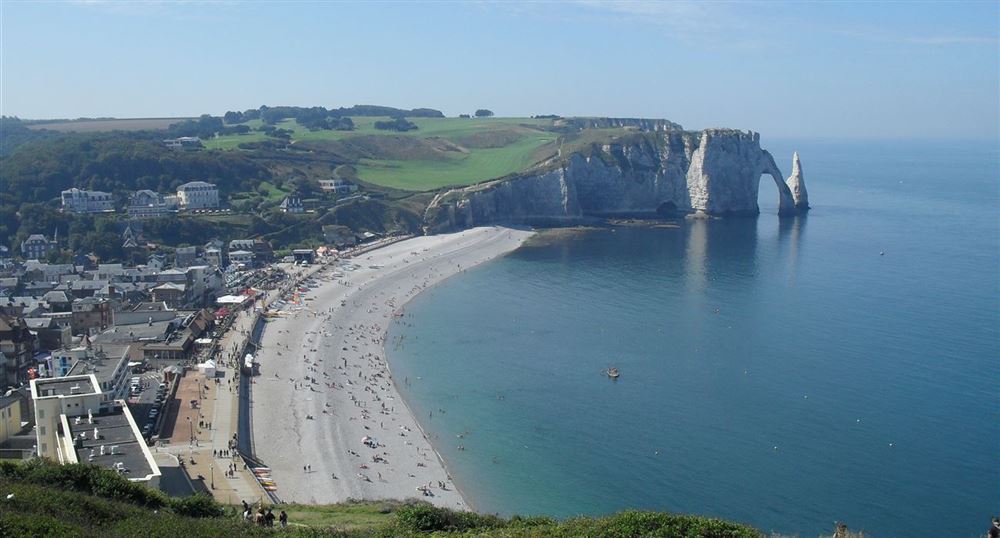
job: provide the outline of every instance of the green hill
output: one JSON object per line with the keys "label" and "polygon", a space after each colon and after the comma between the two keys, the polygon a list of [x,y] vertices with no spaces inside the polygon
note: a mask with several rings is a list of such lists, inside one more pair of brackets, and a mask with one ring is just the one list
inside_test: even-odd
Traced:
{"label": "green hill", "polygon": [[[325,242],[322,225],[343,225],[358,233],[420,233],[425,207],[441,189],[478,183],[552,164],[555,156],[587,151],[624,136],[636,136],[652,121],[660,128],[681,128],[664,120],[541,117],[531,118],[447,118],[432,108],[407,110],[371,105],[357,105],[347,108],[262,107],[241,112],[179,120],[158,131],[142,120],[108,120],[53,123],[27,122],[4,116],[0,122],[0,243],[14,249],[31,234],[43,233],[64,238],[59,251],[50,255],[50,261],[67,261],[76,253],[94,252],[105,262],[122,260],[142,263],[142,255],[130,257],[120,245],[130,194],[144,188],[168,194],[187,181],[205,180],[218,186],[224,211],[217,214],[191,212],[144,220],[142,234],[158,248],[203,244],[210,239],[264,238],[281,250],[319,246]],[[117,212],[96,215],[78,215],[60,210],[60,192],[71,187],[111,192]],[[198,135],[205,147],[178,151],[165,146],[163,139]],[[299,196],[310,212],[299,215],[282,214],[278,204],[289,195]],[[355,183],[356,191],[336,193],[322,188],[320,180],[341,179]],[[65,124],[82,132],[61,132],[45,127]]]}
{"label": "green hill", "polygon": [[437,508],[421,503],[372,502],[321,506],[280,505],[273,507],[275,515],[283,508],[289,515],[289,528],[260,528],[244,522],[238,513],[242,508],[220,506],[205,495],[176,500],[129,481],[113,471],[79,464],[62,466],[38,461],[27,463],[0,462],[0,536],[65,537],[185,537],[328,536],[381,538],[438,536],[523,537],[663,537],[757,538],[765,535],[750,527],[712,518],[651,512],[629,511],[602,518],[576,518],[561,522],[546,517],[506,518]]}
{"label": "green hill", "polygon": [[[310,130],[294,119],[285,119],[276,123],[275,128],[290,131],[290,145],[308,150],[334,154],[354,162],[358,179],[372,184],[398,189],[424,191],[455,185],[467,185],[525,170],[534,164],[557,154],[559,134],[554,128],[552,119],[509,118],[408,118],[418,129],[402,132],[377,130],[374,123],[390,119],[386,117],[351,116],[355,128],[351,131],[325,130]],[[258,130],[243,134],[228,134],[203,141],[207,149],[230,150],[252,147],[246,144],[267,140],[268,136]],[[262,120],[252,120],[242,124],[255,129],[261,126]]]}

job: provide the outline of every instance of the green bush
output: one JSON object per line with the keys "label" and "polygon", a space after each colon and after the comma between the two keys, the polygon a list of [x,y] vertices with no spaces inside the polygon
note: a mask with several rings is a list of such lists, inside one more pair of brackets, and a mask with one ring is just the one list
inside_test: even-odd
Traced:
{"label": "green bush", "polygon": [[209,495],[204,493],[199,493],[190,497],[171,499],[171,507],[172,511],[180,515],[199,518],[204,518],[209,517],[216,518],[224,515],[224,508]]}
{"label": "green bush", "polygon": [[94,495],[151,508],[162,508],[168,504],[168,499],[163,493],[130,481],[116,472],[93,465],[79,464],[60,465],[43,460],[35,459],[24,463],[14,462],[0,462],[0,479],[7,479]]}
{"label": "green bush", "polygon": [[483,515],[470,512],[458,511],[427,505],[419,505],[400,509],[396,514],[396,520],[402,529],[415,532],[463,531],[475,529],[489,529],[503,527],[507,524],[503,519],[493,515]]}
{"label": "green bush", "polygon": [[[404,505],[395,510],[391,519],[338,529],[323,525],[282,529],[265,529],[246,524],[231,508],[228,512],[208,495],[202,494],[183,499],[171,498],[132,482],[112,471],[89,465],[59,465],[42,461],[26,463],[0,462],[0,536],[89,536],[108,538],[141,536],[148,538],[186,536],[251,537],[266,536],[388,538],[437,536],[511,538],[763,538],[763,534],[748,526],[707,517],[644,511],[628,511],[600,518],[580,517],[561,522],[541,516],[503,518],[436,507],[424,503]],[[332,512],[355,509],[354,505],[325,508]],[[369,510],[383,513],[384,507]]]}
{"label": "green bush", "polygon": [[560,524],[552,536],[592,536],[606,538],[628,538],[635,537],[658,538],[763,538],[762,534],[752,527],[708,517],[644,511],[628,511],[601,518],[576,518]]}

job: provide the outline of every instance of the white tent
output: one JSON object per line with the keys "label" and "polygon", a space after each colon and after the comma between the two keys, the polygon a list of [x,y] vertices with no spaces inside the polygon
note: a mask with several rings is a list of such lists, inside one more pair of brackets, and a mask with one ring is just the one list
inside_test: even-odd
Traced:
{"label": "white tent", "polygon": [[204,375],[209,378],[214,378],[216,375],[216,364],[214,360],[210,359],[202,363],[197,365],[198,371]]}

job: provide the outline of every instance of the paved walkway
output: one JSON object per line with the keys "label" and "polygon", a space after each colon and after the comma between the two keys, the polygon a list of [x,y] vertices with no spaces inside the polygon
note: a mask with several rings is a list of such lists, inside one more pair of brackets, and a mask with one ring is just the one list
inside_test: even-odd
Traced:
{"label": "paved walkway", "polygon": [[[180,383],[176,397],[176,418],[169,430],[171,436],[156,451],[172,453],[182,460],[195,488],[209,492],[221,503],[239,505],[242,500],[252,503],[267,501],[267,495],[230,445],[238,428],[238,396],[240,356],[245,342],[249,339],[258,314],[252,306],[240,311],[229,329],[219,340],[217,361],[217,379],[209,380],[196,371],[187,371]],[[323,267],[320,263],[307,268],[291,267],[285,268],[295,284]],[[262,300],[264,308],[283,294],[292,287],[290,283],[278,289],[268,291]],[[225,476],[231,465],[235,465],[235,474],[230,477]],[[230,451],[231,457],[219,456],[225,449]]]}

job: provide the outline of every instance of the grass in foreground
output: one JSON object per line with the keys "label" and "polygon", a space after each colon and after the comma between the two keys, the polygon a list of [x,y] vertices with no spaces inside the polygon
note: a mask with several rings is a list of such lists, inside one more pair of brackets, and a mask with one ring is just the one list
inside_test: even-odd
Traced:
{"label": "grass in foreground", "polygon": [[657,537],[758,538],[764,535],[751,527],[712,518],[651,512],[629,511],[602,518],[576,518],[562,522],[545,517],[500,517],[436,508],[421,502],[360,502],[326,506],[281,505],[272,507],[276,515],[283,508],[289,515],[290,528],[258,528],[243,522],[236,507],[223,507],[207,496],[197,496],[186,499],[171,499],[159,492],[131,482],[114,472],[96,467],[77,464],[63,466],[34,460],[28,464],[0,462],[0,536],[186,537],[329,536],[385,538],[393,537],[460,536],[541,538],[546,537]]}

